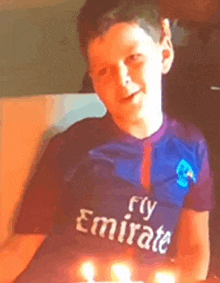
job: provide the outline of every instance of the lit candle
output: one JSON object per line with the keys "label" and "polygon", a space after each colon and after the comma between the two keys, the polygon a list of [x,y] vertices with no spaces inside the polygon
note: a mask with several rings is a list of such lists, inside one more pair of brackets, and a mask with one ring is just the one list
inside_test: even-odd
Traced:
{"label": "lit candle", "polygon": [[93,265],[91,264],[93,263],[86,262],[88,263],[84,263],[82,267],[82,271],[85,278],[87,279],[88,283],[94,283],[95,281],[94,282],[95,269]]}
{"label": "lit candle", "polygon": [[[118,282],[123,283],[143,283],[145,282],[139,281],[131,281],[131,274],[130,269],[126,266],[122,264],[116,264],[112,266],[112,270],[115,275],[117,278]],[[94,266],[91,262],[87,262],[83,264],[81,268],[81,271],[83,275],[87,281],[87,283],[116,283],[112,281],[100,281],[98,282],[94,280],[95,274],[95,270]],[[76,282],[79,283],[86,283],[84,282]]]}
{"label": "lit candle", "polygon": [[155,277],[155,281],[157,281],[154,283],[174,283],[176,282],[176,278],[175,278],[174,274],[170,273],[171,272],[167,272],[163,271],[165,272],[158,272]]}
{"label": "lit candle", "polygon": [[113,272],[116,276],[119,281],[119,282],[124,283],[129,283],[133,282],[131,280],[131,272],[129,268],[123,264],[116,264],[112,266],[112,270]]}

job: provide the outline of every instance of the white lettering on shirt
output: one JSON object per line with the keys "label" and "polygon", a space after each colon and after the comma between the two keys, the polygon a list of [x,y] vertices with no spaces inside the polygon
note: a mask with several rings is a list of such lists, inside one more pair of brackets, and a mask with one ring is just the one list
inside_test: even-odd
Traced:
{"label": "white lettering on shirt", "polygon": [[143,230],[145,230],[148,232],[143,232],[139,237],[137,241],[137,243],[140,248],[150,250],[150,243],[152,240],[154,236],[154,233],[152,228],[148,226],[144,225],[146,226],[143,226]]}
{"label": "white lettering on shirt", "polygon": [[87,221],[89,219],[86,217],[86,213],[90,215],[94,214],[93,213],[93,211],[85,209],[80,209],[81,216],[76,219],[77,222],[76,229],[79,231],[86,233],[88,232],[88,229],[84,228],[82,225],[81,221],[83,220]]}

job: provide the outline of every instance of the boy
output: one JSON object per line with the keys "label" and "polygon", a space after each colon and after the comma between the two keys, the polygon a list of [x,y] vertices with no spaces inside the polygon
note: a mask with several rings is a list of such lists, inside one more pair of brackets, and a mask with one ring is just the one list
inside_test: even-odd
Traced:
{"label": "boy", "polygon": [[175,261],[175,269],[179,276],[179,282],[194,282],[206,279],[209,262],[209,235],[208,228],[209,210],[213,207],[212,194],[212,181],[209,168],[206,144],[202,135],[193,125],[180,123],[167,117],[162,110],[162,76],[170,70],[174,58],[169,21],[162,16],[154,1],[114,1],[104,3],[88,0],[81,10],[78,20],[78,27],[81,50],[86,59],[95,90],[108,109],[108,114],[100,119],[87,119],[76,124],[52,139],[38,167],[37,172],[29,184],[15,228],[16,237],[24,249],[30,239],[34,241],[32,256],[40,245],[44,243],[27,271],[15,282],[61,282],[83,281],[78,272],[83,261],[90,259],[97,263],[99,281],[111,280],[110,267],[114,262],[130,262],[134,267],[134,279],[149,282],[156,271],[164,268],[168,249],[172,242],[175,230],[177,234],[177,255]]}

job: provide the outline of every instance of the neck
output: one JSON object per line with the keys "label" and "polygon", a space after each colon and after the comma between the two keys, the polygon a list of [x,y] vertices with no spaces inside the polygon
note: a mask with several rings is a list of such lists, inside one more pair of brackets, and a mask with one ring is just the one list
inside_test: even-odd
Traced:
{"label": "neck", "polygon": [[130,123],[122,121],[123,120],[116,120],[113,118],[118,127],[123,131],[139,139],[143,139],[149,137],[158,131],[162,125],[164,116],[162,111],[158,111],[154,111],[150,116],[149,114],[145,117],[141,119],[134,121],[130,121]]}

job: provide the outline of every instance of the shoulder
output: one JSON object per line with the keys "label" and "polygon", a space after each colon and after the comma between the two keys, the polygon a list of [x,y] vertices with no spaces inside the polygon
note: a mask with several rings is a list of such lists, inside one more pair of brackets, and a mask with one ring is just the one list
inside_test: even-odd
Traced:
{"label": "shoulder", "polygon": [[61,147],[62,148],[68,148],[69,145],[71,147],[76,146],[81,148],[84,147],[89,147],[93,144],[94,144],[98,143],[107,138],[108,134],[108,133],[107,129],[109,125],[108,120],[105,116],[101,118],[87,118],[80,121],[74,124],[68,128],[68,129],[52,138],[51,143],[53,143]]}
{"label": "shoulder", "polygon": [[207,175],[211,174],[210,171],[210,167],[212,167],[210,157],[211,153],[207,142],[201,130],[196,127],[195,125],[188,121],[178,121],[174,119],[170,119],[170,125],[171,131],[175,137],[171,140],[174,141],[175,147],[178,148],[178,152],[184,157],[184,159],[192,165],[197,175],[201,177],[202,175],[206,176],[206,180],[210,179]]}
{"label": "shoulder", "polygon": [[177,119],[168,118],[167,136],[167,144],[171,145],[170,144],[175,146],[181,154],[181,155],[188,156],[190,159],[197,160],[198,164],[200,167],[203,161],[205,157],[209,159],[210,151],[209,153],[209,148],[206,140],[201,130],[196,127],[195,125],[188,121],[176,120]]}
{"label": "shoulder", "polygon": [[94,138],[98,138],[103,135],[105,131],[103,131],[108,125],[108,118],[105,116],[101,118],[87,118],[75,123],[60,135],[65,139],[68,140],[72,138],[79,140],[88,138],[88,136],[94,136]]}
{"label": "shoulder", "polygon": [[111,135],[111,126],[106,116],[101,118],[88,118],[80,121],[70,126],[67,130],[52,137],[46,150],[44,154],[48,162],[62,165],[61,167],[67,167],[76,162],[79,162],[83,155],[87,152],[92,148],[101,144],[108,140]]}
{"label": "shoulder", "polygon": [[195,126],[195,125],[190,122],[186,120],[179,120],[172,118],[168,117],[168,127],[169,129],[175,137],[176,137],[189,142],[199,142],[205,141],[205,138],[201,130]]}

